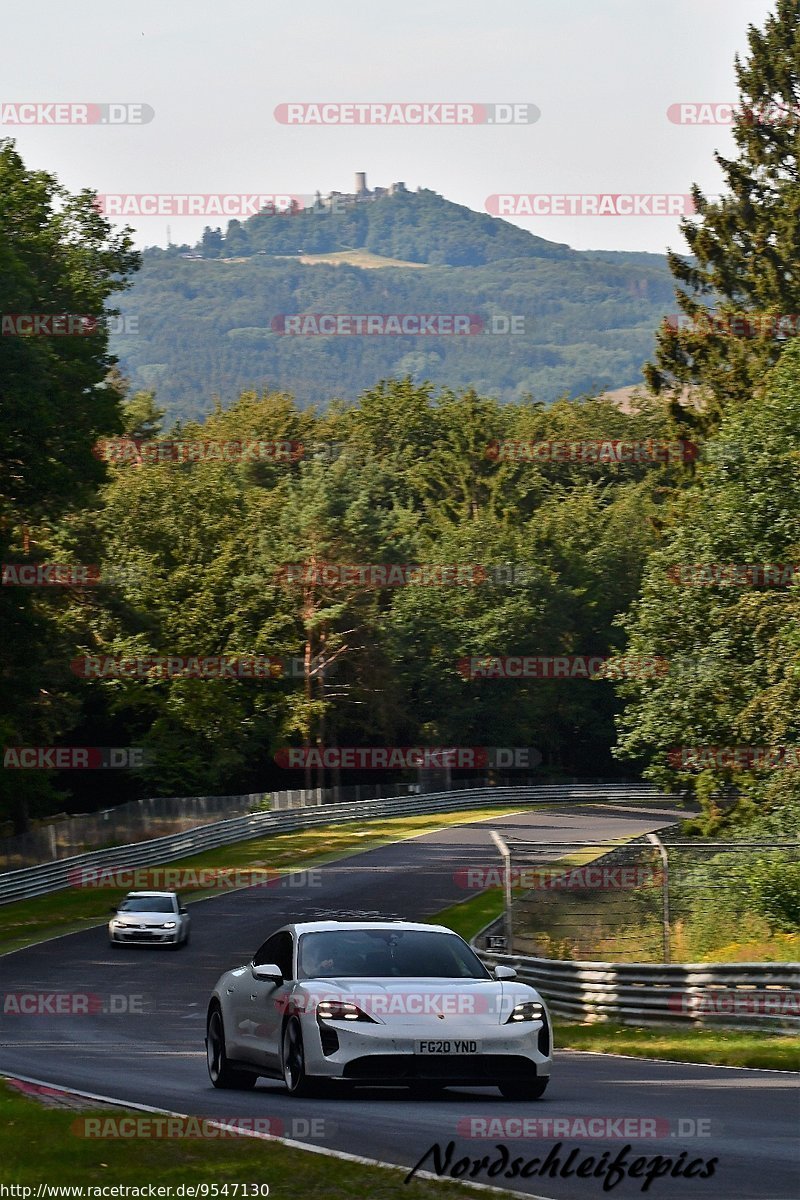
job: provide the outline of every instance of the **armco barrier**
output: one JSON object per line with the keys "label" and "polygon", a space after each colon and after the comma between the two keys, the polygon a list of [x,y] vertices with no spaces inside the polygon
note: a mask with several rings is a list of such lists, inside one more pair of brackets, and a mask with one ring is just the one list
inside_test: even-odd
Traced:
{"label": "armco barrier", "polygon": [[481,958],[488,964],[514,966],[519,979],[536,987],[554,1014],[582,1022],[614,1021],[640,1026],[655,1026],[668,1024],[713,1025],[740,1028],[771,1026],[777,1028],[800,1029],[800,963],[616,964],[605,962],[553,960],[479,950]]}
{"label": "armco barrier", "polygon": [[316,826],[407,815],[416,815],[498,805],[545,803],[599,799],[631,801],[656,798],[672,804],[674,798],[663,796],[648,784],[601,785],[564,784],[523,787],[488,787],[351,803],[277,812],[264,811],[201,826],[195,829],[142,842],[85,853],[69,858],[0,874],[0,904],[57,891],[70,887],[70,873],[79,867],[102,866],[124,868],[163,864],[226,845],[271,834]]}

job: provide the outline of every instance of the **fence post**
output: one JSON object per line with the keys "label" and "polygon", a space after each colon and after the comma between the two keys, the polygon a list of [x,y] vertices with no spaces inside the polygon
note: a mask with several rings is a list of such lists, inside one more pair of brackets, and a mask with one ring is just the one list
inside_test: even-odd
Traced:
{"label": "fence post", "polygon": [[662,884],[662,914],[663,936],[663,962],[668,965],[671,961],[670,950],[670,916],[669,893],[669,863],[667,851],[663,843],[655,833],[647,833],[647,840],[656,847],[660,855],[663,869]]}

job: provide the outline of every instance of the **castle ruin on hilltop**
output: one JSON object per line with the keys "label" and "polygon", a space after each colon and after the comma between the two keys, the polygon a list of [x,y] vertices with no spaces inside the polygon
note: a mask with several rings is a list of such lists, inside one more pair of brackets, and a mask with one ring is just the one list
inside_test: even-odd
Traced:
{"label": "castle ruin on hilltop", "polygon": [[314,209],[340,209],[344,207],[353,207],[359,204],[381,198],[385,196],[391,196],[408,191],[404,182],[393,182],[388,188],[378,187],[371,190],[367,187],[367,178],[365,172],[356,172],[355,177],[355,189],[353,193],[342,193],[334,190],[324,197],[317,191],[315,195]]}

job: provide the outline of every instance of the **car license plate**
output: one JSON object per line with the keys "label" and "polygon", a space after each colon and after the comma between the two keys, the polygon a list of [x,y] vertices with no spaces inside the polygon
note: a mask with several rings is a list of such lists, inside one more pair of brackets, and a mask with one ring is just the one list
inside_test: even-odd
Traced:
{"label": "car license plate", "polygon": [[422,1040],[415,1042],[415,1053],[422,1055],[444,1055],[475,1054],[481,1052],[481,1042],[475,1040],[455,1039],[432,1039],[430,1040]]}

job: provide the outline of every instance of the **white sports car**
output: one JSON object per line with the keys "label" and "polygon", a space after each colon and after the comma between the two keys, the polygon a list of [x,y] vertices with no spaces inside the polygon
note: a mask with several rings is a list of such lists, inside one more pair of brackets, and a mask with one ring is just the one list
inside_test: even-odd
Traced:
{"label": "white sports car", "polygon": [[497,966],[492,976],[465,940],[443,926],[385,921],[318,921],[286,925],[264,943],[249,964],[227,971],[218,981],[208,1006],[206,1046],[209,1076],[217,1088],[251,1088],[259,1076],[283,1079],[292,1095],[310,1095],[322,1085],[407,1085],[424,1094],[449,1086],[497,1086],[508,1099],[537,1099],[545,1092],[551,1068],[552,1031],[545,1005],[533,987],[513,981],[514,969]]}

